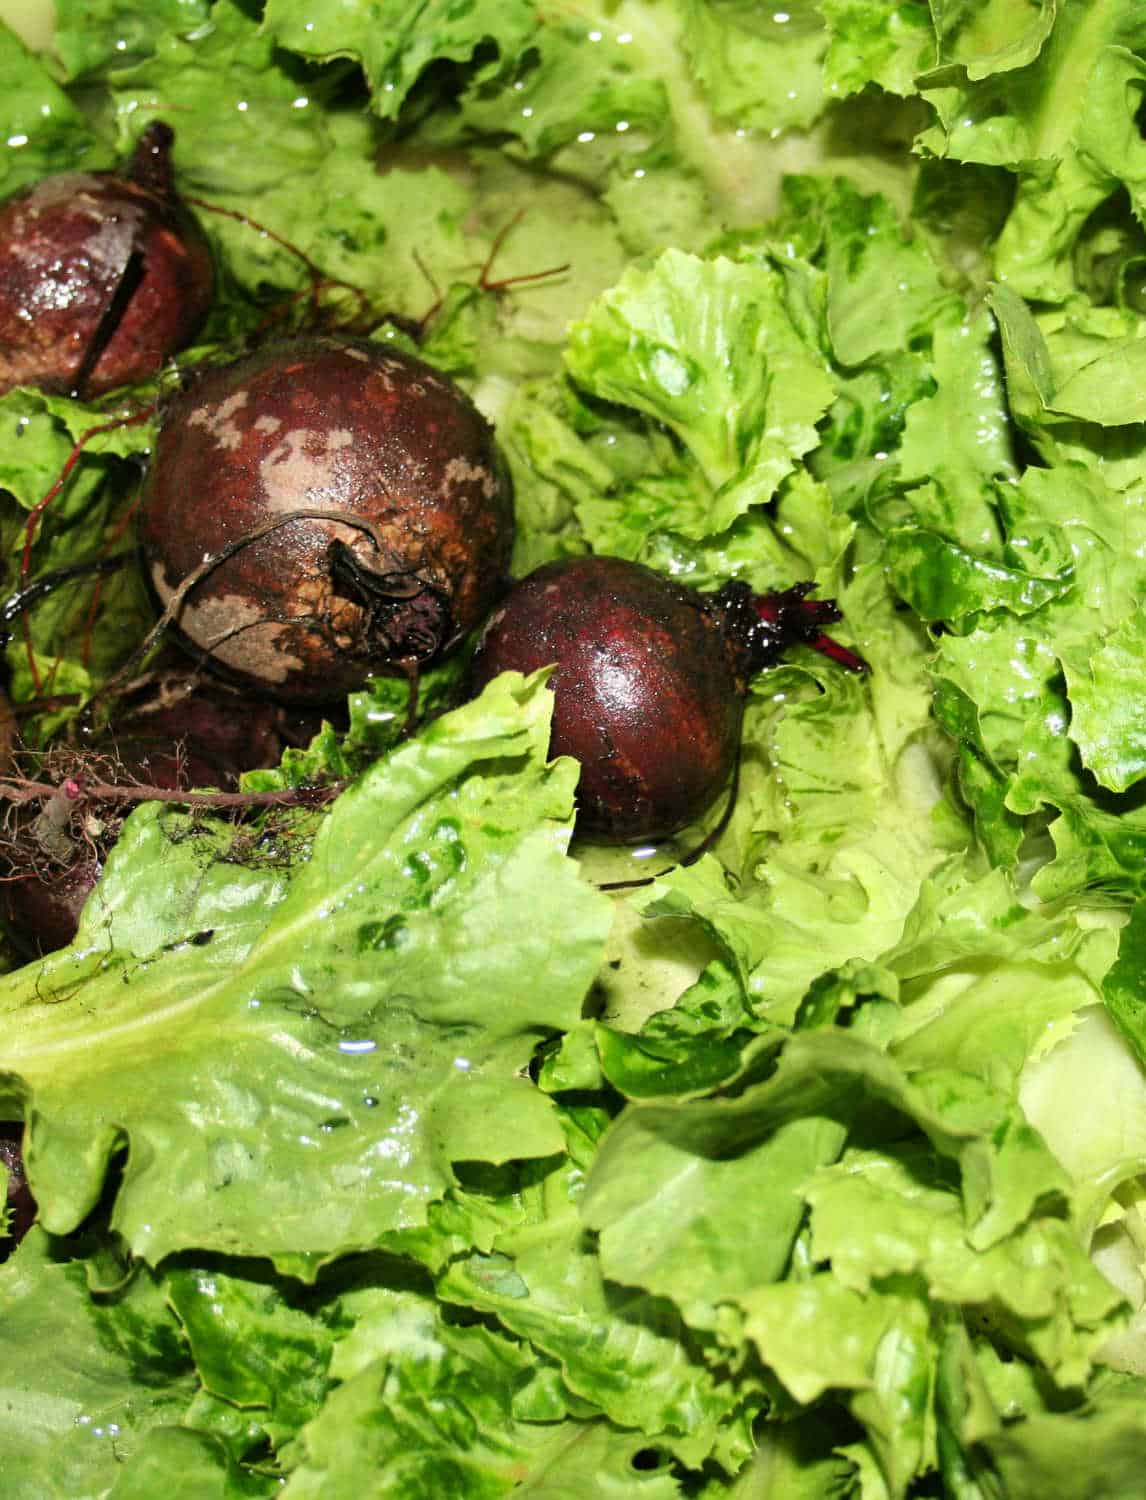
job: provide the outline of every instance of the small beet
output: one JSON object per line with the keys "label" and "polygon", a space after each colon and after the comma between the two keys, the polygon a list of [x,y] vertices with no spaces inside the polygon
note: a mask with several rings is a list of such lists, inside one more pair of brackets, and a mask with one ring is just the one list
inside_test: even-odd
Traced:
{"label": "small beet", "polygon": [[3,925],[15,948],[29,958],[42,956],[68,945],[75,936],[83,908],[102,871],[102,859],[92,849],[76,850],[73,862],[66,868],[50,872],[29,871],[7,877],[0,887],[0,907],[3,913]]}
{"label": "small beet", "polygon": [[174,190],[170,158],[173,131],[158,121],[145,131],[125,172],[59,173],[17,193],[0,206],[0,395],[18,385],[89,396],[154,376],[170,356],[190,343],[210,308],[214,287],[213,265],[207,239]]}
{"label": "small beet", "polygon": [[517,584],[487,622],[473,660],[473,684],[478,689],[505,669],[527,673],[556,663],[551,682],[555,698],[550,750],[579,760],[578,831],[607,842],[628,842],[665,837],[699,818],[729,781],[736,762],[748,682],[753,673],[778,660],[785,647],[802,640],[851,668],[863,670],[862,661],[822,633],[824,625],[841,617],[833,602],[808,600],[809,585],[759,597],[735,581],[707,596],[641,565],[611,557],[589,556],[546,564]]}
{"label": "small beet", "polygon": [[270,344],[243,360],[199,374],[164,414],[142,502],[141,536],[157,595],[165,605],[206,558],[226,556],[189,589],[174,618],[184,642],[211,666],[240,682],[291,703],[326,703],[342,698],[373,674],[434,660],[485,616],[503,581],[513,541],[512,493],[488,423],[455,383],[415,357],[358,338],[308,337]]}
{"label": "small beet", "polygon": [[[170,791],[209,787],[226,791],[235,788],[243,771],[278,765],[283,750],[285,710],[268,703],[241,701],[236,693],[217,689],[181,695],[171,702],[143,706],[119,720],[115,734],[92,743],[88,752],[93,767],[105,763],[107,780]],[[83,828],[88,805],[71,817],[62,802],[49,811],[20,810],[11,823],[15,844],[4,852],[7,869],[0,879],[0,920],[15,948],[29,957],[43,956],[73,941],[84,905],[102,873],[104,857],[122,822],[122,808],[109,808],[98,836]]]}
{"label": "small beet", "polygon": [[0,1260],[10,1253],[25,1235],[35,1219],[36,1205],[28,1185],[24,1169],[22,1146],[23,1128],[18,1122],[0,1122],[0,1162],[7,1170],[6,1206],[8,1217],[7,1235],[0,1229]]}

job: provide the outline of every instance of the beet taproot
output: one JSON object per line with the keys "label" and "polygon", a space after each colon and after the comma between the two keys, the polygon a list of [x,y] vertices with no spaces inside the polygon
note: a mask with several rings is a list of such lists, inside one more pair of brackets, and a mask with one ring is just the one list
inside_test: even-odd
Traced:
{"label": "beet taproot", "polygon": [[89,396],[154,376],[169,357],[190,343],[211,308],[215,274],[207,238],[174,189],[171,160],[172,130],[156,121],[144,132],[125,172],[70,172],[53,175],[13,195],[0,206],[0,395],[21,384],[54,392]]}
{"label": "beet taproot", "polygon": [[205,559],[227,554],[181,598],[173,621],[185,645],[230,678],[292,703],[325,703],[342,698],[370,675],[430,662],[482,620],[503,584],[513,542],[513,496],[488,423],[457,385],[416,357],[361,339],[311,336],[268,344],[243,360],[198,374],[164,413],[142,500],[141,536],[156,594],[166,606]]}
{"label": "beet taproot", "polygon": [[639,564],[608,556],[587,556],[546,564],[516,584],[491,616],[478,642],[471,671],[475,691],[505,669],[528,673],[555,663],[551,753],[572,755],[580,764],[577,830],[605,842],[633,842],[666,837],[698,819],[728,783],[736,763],[748,683],[755,672],[775,662],[794,642],[805,642],[854,670],[864,670],[863,661],[823,633],[823,626],[841,618],[833,601],[809,599],[810,585],[758,596],[740,581],[711,594],[703,594]]}

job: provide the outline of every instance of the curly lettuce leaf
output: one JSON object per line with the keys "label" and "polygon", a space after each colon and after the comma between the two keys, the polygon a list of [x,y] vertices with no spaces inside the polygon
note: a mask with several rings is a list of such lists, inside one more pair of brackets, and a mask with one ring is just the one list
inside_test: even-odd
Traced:
{"label": "curly lettuce leaf", "polygon": [[538,1038],[572,1025],[600,958],[610,907],[564,860],[576,767],[544,764],[550,698],[539,682],[502,680],[479,700],[448,715],[380,762],[335,803],[306,862],[290,871],[246,869],[195,854],[195,829],[165,828],[154,807],[138,813],[91,899],[75,946],[6,980],[3,1076],[32,1121],[27,1165],[44,1223],[68,1232],[95,1203],[112,1153],[126,1142],[128,1159],[112,1222],[138,1254],[154,1260],[183,1246],[268,1255],[293,1264],[373,1243],[385,1233],[417,1224],[454,1179],[453,1161],[549,1155],[563,1144],[547,1099],[520,1075]]}
{"label": "curly lettuce leaf", "polygon": [[980,32],[975,21],[961,31],[955,66],[940,71],[924,94],[935,107],[940,121],[922,134],[919,145],[939,156],[1011,168],[1018,178],[1016,199],[996,247],[996,272],[1022,295],[1050,302],[1066,301],[1073,290],[1072,252],[1087,218],[1119,185],[1109,168],[1130,137],[1139,100],[1133,63],[1127,74],[1128,50],[1140,49],[1146,35],[1140,10],[1128,0],[1106,0],[1094,5],[1039,5],[1037,13],[1020,19],[1012,7],[992,6],[1005,28],[1001,35],[988,16]]}
{"label": "curly lettuce leaf", "polygon": [[748,1432],[721,1434],[721,1427],[732,1427],[740,1398],[734,1387],[706,1368],[697,1351],[690,1349],[679,1321],[652,1297],[615,1288],[605,1280],[594,1245],[586,1241],[579,1205],[585,1174],[591,1165],[602,1121],[591,1131],[566,1124],[570,1148],[565,1164],[533,1193],[528,1221],[498,1234],[490,1250],[455,1260],[436,1284],[440,1298],[497,1318],[501,1325],[559,1363],[563,1382],[573,1394],[599,1407],[617,1426],[639,1430],[696,1469],[709,1458],[718,1440],[736,1445],[737,1466],[749,1450]]}
{"label": "curly lettuce leaf", "polygon": [[[822,359],[804,342],[785,307],[782,276],[763,268],[667,251],[649,271],[632,269],[571,329],[565,362],[574,380],[594,397],[632,408],[668,425],[692,455],[712,492],[703,531],[722,531],[752,506],[765,503],[817,440],[815,426],[834,394]],[[681,526],[686,535],[698,528]]]}
{"label": "curly lettuce leaf", "polygon": [[68,83],[134,64],[153,54],[165,33],[188,35],[210,22],[209,0],[159,0],[144,10],[124,0],[54,0],[55,25],[51,45],[52,54],[60,60]]}
{"label": "curly lettuce leaf", "polygon": [[535,7],[526,0],[510,0],[509,4],[478,0],[459,5],[446,0],[431,0],[412,9],[401,0],[386,0],[378,7],[316,7],[293,0],[270,0],[265,13],[264,32],[276,45],[302,55],[326,59],[351,57],[360,63],[370,85],[374,108],[385,118],[394,118],[425,68],[438,58],[466,65],[483,53],[474,70],[478,84],[497,83],[510,71],[539,28]]}
{"label": "curly lettuce leaf", "polygon": [[824,75],[821,63],[825,45],[824,27],[819,6],[800,0],[770,12],[744,0],[677,0],[683,19],[682,42],[693,72],[717,117],[734,121],[739,126],[767,130],[809,126],[824,104]]}
{"label": "curly lettuce leaf", "polygon": [[150,1431],[180,1422],[198,1387],[193,1362],[157,1284],[145,1273],[136,1274],[124,1287],[93,1296],[86,1265],[34,1226],[14,1257],[0,1268],[0,1309],[5,1331],[0,1351],[0,1386],[4,1391],[0,1476],[12,1500],[99,1500],[114,1482],[123,1464],[134,1458]]}
{"label": "curly lettuce leaf", "polygon": [[351,1338],[339,1345],[331,1371],[340,1382],[316,1418],[301,1430],[299,1464],[282,1493],[285,1500],[328,1500],[351,1493],[372,1500],[397,1493],[427,1500],[448,1488],[460,1496],[493,1497],[508,1493],[634,1495],[666,1500],[680,1492],[670,1475],[636,1473],[631,1460],[644,1441],[640,1433],[574,1419],[559,1392],[543,1413],[532,1413],[525,1390],[536,1369],[533,1351],[480,1326],[459,1326],[444,1319],[432,1303],[399,1292],[360,1311]]}
{"label": "curly lettuce leaf", "polygon": [[830,346],[841,363],[850,366],[914,346],[944,323],[959,319],[963,308],[960,299],[944,282],[942,269],[925,242],[908,235],[892,203],[882,194],[864,194],[845,178],[788,177],[783,184],[781,213],[768,229],[771,239],[822,267],[827,279],[827,324]]}
{"label": "curly lettuce leaf", "polygon": [[833,93],[848,95],[857,93],[873,83],[890,93],[905,96],[915,93],[917,76],[937,61],[938,43],[933,22],[934,7],[917,0],[900,3],[888,0],[822,0],[819,7],[827,24],[830,40],[825,61],[825,74]]}
{"label": "curly lettuce leaf", "polygon": [[0,120],[0,196],[4,197],[50,173],[104,168],[110,165],[109,152],[83,113],[65,93],[42,60],[32,55],[8,27],[0,24],[0,77],[4,79],[3,109]]}
{"label": "curly lettuce leaf", "polygon": [[237,1464],[221,1438],[214,1434],[176,1426],[156,1428],[147,1434],[128,1466],[120,1470],[111,1489],[107,1492],[107,1500],[146,1500],[170,1485],[172,1475],[178,1474],[182,1493],[197,1500],[266,1500],[282,1491],[277,1476]]}

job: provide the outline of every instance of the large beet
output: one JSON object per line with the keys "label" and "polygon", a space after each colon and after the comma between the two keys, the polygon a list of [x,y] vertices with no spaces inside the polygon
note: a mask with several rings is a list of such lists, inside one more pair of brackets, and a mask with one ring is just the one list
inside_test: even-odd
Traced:
{"label": "large beet", "polygon": [[[274,521],[302,511],[329,511],[331,519],[297,516],[236,550],[190,589],[175,618],[186,644],[231,676],[289,702],[331,702],[399,662],[427,662],[482,620],[510,562],[513,522],[511,493],[489,425],[456,384],[415,357],[363,340],[310,337],[271,344],[239,362],[202,373],[165,412],[145,489],[141,533],[156,591],[164,603],[199,565]],[[339,515],[369,522],[375,535],[338,520]]]}
{"label": "large beet", "polygon": [[807,599],[811,584],[757,597],[743,582],[732,582],[713,594],[703,594],[635,563],[603,555],[550,562],[516,584],[485,626],[473,660],[473,685],[478,689],[503,670],[530,672],[555,663],[551,752],[575,757],[582,766],[578,792],[578,830],[602,840],[620,842],[659,838],[675,832],[701,816],[731,777],[736,761],[748,681],[753,673],[778,661],[786,647],[804,641],[852,670],[864,670],[864,662],[821,631],[841,616],[833,601]]}
{"label": "large beet", "polygon": [[190,342],[210,308],[214,286],[213,261],[204,235],[173,189],[170,159],[171,130],[158,122],[145,131],[126,172],[66,173],[51,176],[9,198],[0,208],[0,394],[22,383],[55,392],[93,394],[156,375],[166,359]]}

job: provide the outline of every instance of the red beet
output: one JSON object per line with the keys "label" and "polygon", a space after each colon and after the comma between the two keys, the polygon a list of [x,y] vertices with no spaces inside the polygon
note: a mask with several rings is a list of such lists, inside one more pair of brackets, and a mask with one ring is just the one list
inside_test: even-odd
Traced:
{"label": "red beet", "polygon": [[0,1126],[0,1162],[7,1170],[7,1192],[8,1234],[0,1233],[0,1259],[4,1258],[20,1242],[35,1219],[36,1207],[24,1171],[22,1148],[22,1126],[15,1122],[2,1122]]}
{"label": "red beet", "polygon": [[517,584],[488,621],[475,654],[472,680],[478,689],[504,669],[528,673],[556,662],[551,682],[555,699],[550,751],[575,757],[582,766],[578,797],[578,831],[612,843],[662,838],[699,818],[729,780],[736,761],[748,681],[754,672],[778,660],[787,645],[804,640],[849,667],[863,669],[861,660],[821,633],[823,625],[841,617],[833,602],[808,600],[809,585],[755,598],[746,585],[734,582],[707,596],[633,562],[593,555],[547,564]]}
{"label": "red beet", "polygon": [[[368,675],[433,660],[482,619],[501,585],[512,545],[513,517],[510,488],[488,424],[458,386],[419,359],[365,340],[311,337],[270,344],[244,360],[203,373],[173,402],[163,418],[142,504],[142,538],[156,591],[164,604],[207,556],[229,555],[189,590],[174,619],[185,643],[230,677],[292,703],[328,703],[359,687]],[[250,539],[280,517],[284,524]]]}
{"label": "red beet", "polygon": [[4,926],[15,948],[28,957],[41,956],[66,946],[75,937],[82,910],[102,870],[102,859],[92,850],[85,849],[77,852],[71,865],[64,869],[41,873],[29,872],[8,878],[0,888]]}
{"label": "red beet", "polygon": [[0,394],[18,385],[34,385],[48,391],[91,395],[155,375],[168,357],[190,343],[210,308],[214,285],[213,263],[205,236],[174,191],[170,159],[173,132],[157,122],[144,133],[125,172],[71,172],[52,176],[12,196],[0,208]]}
{"label": "red beet", "polygon": [[[244,702],[235,694],[221,690],[184,695],[169,704],[147,706],[124,718],[115,734],[90,746],[105,779],[168,790],[211,787],[227,791],[237,786],[242,771],[279,764],[284,742],[294,737],[282,722],[286,711],[271,704]],[[39,829],[37,812],[22,811],[16,820],[17,844],[4,855],[8,868],[0,884],[0,918],[14,946],[30,957],[47,954],[73,941],[82,910],[102,871],[107,845],[114,841],[124,808],[108,808],[104,836],[96,836],[72,824],[84,821],[86,806],[71,822]]]}

